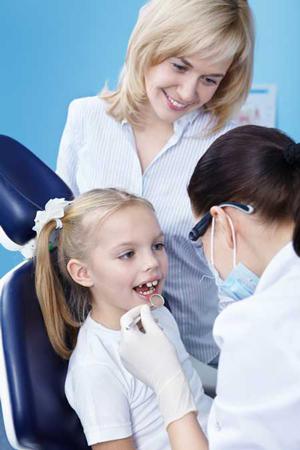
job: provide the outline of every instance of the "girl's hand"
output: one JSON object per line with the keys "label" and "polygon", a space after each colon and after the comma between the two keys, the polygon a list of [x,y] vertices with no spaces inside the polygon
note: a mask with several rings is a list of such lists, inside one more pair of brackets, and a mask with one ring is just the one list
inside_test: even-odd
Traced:
{"label": "girl's hand", "polygon": [[[197,411],[190,391],[189,386],[177,357],[176,350],[167,338],[162,330],[155,322],[148,305],[143,305],[134,308],[121,317],[121,331],[120,354],[125,367],[137,378],[152,388],[157,395],[162,415],[165,421],[166,428],[172,422],[182,417],[192,411]],[[143,331],[140,330],[137,325],[129,326],[140,315]]]}

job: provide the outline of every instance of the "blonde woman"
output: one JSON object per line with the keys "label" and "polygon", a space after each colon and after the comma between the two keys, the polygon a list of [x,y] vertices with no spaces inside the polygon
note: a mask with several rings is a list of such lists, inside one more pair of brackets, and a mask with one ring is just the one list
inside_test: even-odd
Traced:
{"label": "blonde woman", "polygon": [[119,85],[115,91],[103,91],[100,96],[78,99],[71,103],[58,155],[57,171],[76,195],[96,187],[118,187],[145,197],[153,203],[166,238],[166,246],[170,261],[169,277],[165,285],[164,295],[177,321],[188,351],[203,362],[210,363],[216,361],[218,351],[212,337],[212,326],[218,312],[218,298],[214,280],[204,258],[188,240],[188,233],[193,223],[186,187],[197,161],[216,138],[234,126],[229,120],[245,99],[251,82],[253,55],[253,32],[251,14],[247,0],[152,0],[143,7],[129,42],[127,54]]}
{"label": "blonde woman", "polygon": [[[179,416],[172,413],[163,419],[154,392],[128,372],[119,358],[120,317],[130,309],[139,305],[150,304],[152,295],[161,294],[167,271],[167,257],[164,245],[164,237],[151,204],[144,199],[113,189],[98,189],[83,194],[70,203],[58,198],[47,203],[46,214],[38,212],[37,230],[38,236],[36,266],[36,289],[50,340],[55,351],[63,358],[70,358],[65,386],[65,391],[69,402],[80,418],[88,444],[95,450],[170,450],[165,426]],[[211,401],[203,392],[201,382],[181,341],[177,325],[167,308],[161,307],[154,311],[155,316],[175,347],[194,397],[188,411],[200,410],[199,422],[205,430]],[[49,252],[49,241],[54,250]]]}

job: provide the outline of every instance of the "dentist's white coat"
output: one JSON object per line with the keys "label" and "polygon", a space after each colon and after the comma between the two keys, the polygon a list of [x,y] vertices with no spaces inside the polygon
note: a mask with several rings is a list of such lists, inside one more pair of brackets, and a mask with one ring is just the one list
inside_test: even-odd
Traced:
{"label": "dentist's white coat", "polygon": [[215,323],[214,336],[221,349],[217,387],[217,395],[211,410],[208,430],[210,450],[300,450],[300,259],[296,255],[290,243],[275,256],[264,271],[254,296],[231,305],[220,314]]}

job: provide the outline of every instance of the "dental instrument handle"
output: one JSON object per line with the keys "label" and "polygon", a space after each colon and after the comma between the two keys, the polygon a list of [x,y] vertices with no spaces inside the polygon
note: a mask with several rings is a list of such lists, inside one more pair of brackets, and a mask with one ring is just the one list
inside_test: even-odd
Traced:
{"label": "dental instrument handle", "polygon": [[[154,294],[150,297],[150,301],[151,305],[150,308],[151,310],[155,309],[164,305],[165,301],[162,295],[158,294]],[[131,323],[127,325],[126,329],[128,330],[135,326],[139,322],[141,318],[140,314],[134,318]]]}

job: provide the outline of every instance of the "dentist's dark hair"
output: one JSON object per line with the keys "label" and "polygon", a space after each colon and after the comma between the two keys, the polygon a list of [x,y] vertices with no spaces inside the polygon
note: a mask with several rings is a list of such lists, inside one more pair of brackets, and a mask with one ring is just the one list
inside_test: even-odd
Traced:
{"label": "dentist's dark hair", "polygon": [[300,144],[296,144],[292,139],[282,132],[276,129],[252,125],[246,125],[231,130],[214,141],[205,154],[199,161],[191,178],[188,188],[188,192],[193,210],[198,215],[205,213],[213,206],[226,201],[235,201],[252,205],[263,220],[267,223],[281,223],[293,221],[295,225],[293,236],[293,245],[296,253],[300,257]]}

